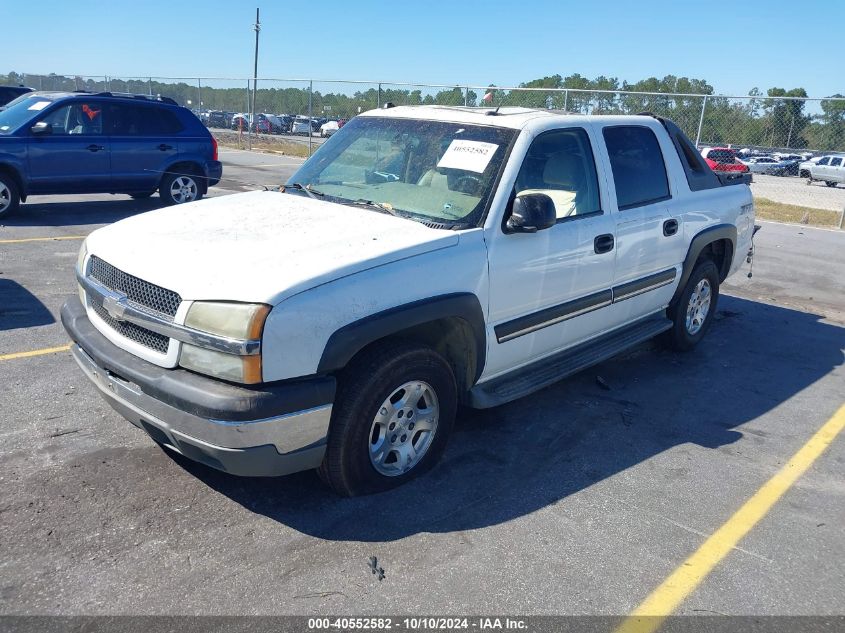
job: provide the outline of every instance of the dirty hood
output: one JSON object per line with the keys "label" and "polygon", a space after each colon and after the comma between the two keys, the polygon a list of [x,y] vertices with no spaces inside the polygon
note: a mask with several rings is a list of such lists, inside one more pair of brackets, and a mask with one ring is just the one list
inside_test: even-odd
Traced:
{"label": "dirty hood", "polygon": [[430,228],[414,221],[395,217],[362,207],[352,207],[308,198],[302,195],[273,192],[253,192],[218,197],[140,214],[95,231],[87,240],[88,251],[129,274],[177,292],[186,300],[220,300],[277,303],[292,295],[324,283],[377,266],[457,244],[459,236],[452,231]]}

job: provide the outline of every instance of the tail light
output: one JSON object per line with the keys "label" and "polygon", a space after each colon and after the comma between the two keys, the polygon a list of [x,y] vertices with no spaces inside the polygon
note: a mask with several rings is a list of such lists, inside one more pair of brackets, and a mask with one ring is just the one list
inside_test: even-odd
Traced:
{"label": "tail light", "polygon": [[218,143],[215,137],[213,135],[212,138],[212,143],[213,155],[212,160],[217,161],[218,159]]}

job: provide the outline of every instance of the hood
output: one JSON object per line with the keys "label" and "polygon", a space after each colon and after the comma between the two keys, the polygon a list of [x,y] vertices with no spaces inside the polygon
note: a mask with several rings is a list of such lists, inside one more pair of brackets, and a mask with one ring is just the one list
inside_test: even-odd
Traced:
{"label": "hood", "polygon": [[312,199],[302,195],[263,191],[223,196],[140,214],[95,231],[87,238],[88,251],[127,273],[179,293],[184,300],[227,300],[275,304],[299,292],[370,268],[457,244],[460,238],[455,232],[427,227],[415,221],[395,217],[362,207],[354,207]]}

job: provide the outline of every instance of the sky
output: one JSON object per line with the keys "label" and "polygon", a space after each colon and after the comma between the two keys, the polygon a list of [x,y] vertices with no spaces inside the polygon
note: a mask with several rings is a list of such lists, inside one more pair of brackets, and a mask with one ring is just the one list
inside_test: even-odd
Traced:
{"label": "sky", "polygon": [[259,77],[332,79],[507,86],[552,74],[615,77],[633,82],[651,76],[673,75],[707,79],[718,94],[743,95],[752,89],[804,87],[811,98],[845,93],[845,60],[841,47],[845,16],[845,0],[739,0],[717,1],[581,0],[577,1],[501,0],[372,0],[303,2],[218,0],[43,0],[36,2],[0,0],[0,75],[11,71],[34,74],[187,77],[252,77],[255,6],[261,7]]}

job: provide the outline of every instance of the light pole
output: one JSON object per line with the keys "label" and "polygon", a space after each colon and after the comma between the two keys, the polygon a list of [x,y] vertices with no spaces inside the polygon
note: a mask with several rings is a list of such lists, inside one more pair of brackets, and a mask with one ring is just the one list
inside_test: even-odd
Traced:
{"label": "light pole", "polygon": [[251,113],[251,119],[249,125],[249,146],[251,150],[251,136],[252,128],[255,123],[256,105],[257,83],[258,53],[260,25],[259,12],[259,8],[256,8],[256,20],[254,25],[255,37],[254,67],[253,88],[253,93]]}

